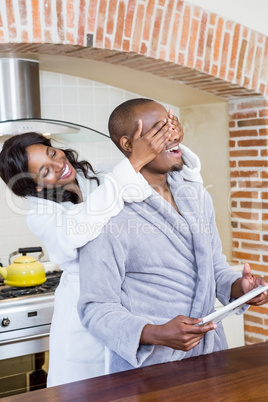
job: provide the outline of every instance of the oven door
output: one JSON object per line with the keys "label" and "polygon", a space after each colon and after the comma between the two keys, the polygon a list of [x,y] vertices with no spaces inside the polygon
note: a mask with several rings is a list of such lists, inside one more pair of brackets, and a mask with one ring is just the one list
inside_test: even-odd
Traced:
{"label": "oven door", "polygon": [[1,364],[1,360],[16,357],[48,351],[49,349],[49,342],[50,324],[31,328],[26,328],[19,330],[13,331],[9,331],[1,334],[0,346],[1,354],[0,364]]}
{"label": "oven door", "polygon": [[0,361],[0,399],[6,397],[31,391],[44,388],[46,387],[49,358],[49,354],[47,350],[46,352],[42,352],[6,359]]}
{"label": "oven door", "polygon": [[45,325],[40,327],[24,329],[15,331],[16,333],[9,332],[5,334],[5,339],[0,342],[0,398],[39,389],[46,387],[47,376],[49,360],[49,337],[50,325]]}
{"label": "oven door", "polygon": [[5,300],[0,302],[0,398],[46,387],[49,355],[49,336],[53,311],[54,295],[44,295],[22,298],[16,298],[13,300]]}
{"label": "oven door", "polygon": [[5,334],[5,340],[0,341],[0,398],[39,389],[46,387],[47,376],[49,360],[49,337],[50,325],[38,327],[19,330],[12,334],[13,330]]}

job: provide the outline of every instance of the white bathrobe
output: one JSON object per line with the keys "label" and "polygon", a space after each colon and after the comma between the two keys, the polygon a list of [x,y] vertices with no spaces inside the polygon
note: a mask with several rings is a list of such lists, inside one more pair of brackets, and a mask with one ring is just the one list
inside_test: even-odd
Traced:
{"label": "white bathrobe", "polygon": [[[91,181],[78,174],[78,179],[85,202],[75,205],[69,202],[58,204],[54,202],[29,196],[29,209],[26,220],[29,228],[44,244],[51,261],[58,264],[63,271],[60,283],[55,293],[54,311],[50,335],[50,354],[48,380],[47,385],[52,386],[98,376],[105,374],[105,368],[104,345],[84,328],[80,322],[77,310],[77,305],[79,297],[79,277],[78,248],[97,237],[105,224],[122,210],[125,202],[140,202],[151,195],[152,189],[141,174],[137,174],[128,160],[124,158],[113,170],[113,172],[100,177],[102,184],[98,187],[95,181]],[[191,181],[203,182],[200,173],[200,162],[197,156],[181,144],[185,164],[180,175]]]}

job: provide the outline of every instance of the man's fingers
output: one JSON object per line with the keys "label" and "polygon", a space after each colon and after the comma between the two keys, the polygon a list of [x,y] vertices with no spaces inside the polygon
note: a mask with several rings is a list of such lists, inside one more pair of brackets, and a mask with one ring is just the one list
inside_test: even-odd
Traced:
{"label": "man's fingers", "polygon": [[244,275],[247,276],[251,274],[251,269],[249,264],[247,263],[245,263],[243,269],[243,277]]}

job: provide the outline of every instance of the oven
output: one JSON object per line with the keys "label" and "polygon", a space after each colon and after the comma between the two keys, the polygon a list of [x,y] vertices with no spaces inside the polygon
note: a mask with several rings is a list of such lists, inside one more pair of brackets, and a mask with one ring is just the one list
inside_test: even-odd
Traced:
{"label": "oven", "polygon": [[41,285],[28,287],[14,287],[5,285],[3,281],[0,281],[0,398],[45,387],[46,383],[47,371],[49,355],[49,336],[54,304],[54,293],[59,282],[62,271],[58,270],[46,272],[46,282]]}

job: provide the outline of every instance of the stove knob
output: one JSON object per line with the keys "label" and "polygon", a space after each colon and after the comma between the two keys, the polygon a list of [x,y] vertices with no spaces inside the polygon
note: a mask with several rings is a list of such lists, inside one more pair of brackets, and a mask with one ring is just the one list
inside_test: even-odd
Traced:
{"label": "stove knob", "polygon": [[2,319],[1,325],[4,327],[5,327],[9,326],[10,322],[10,319],[7,317],[6,317]]}

